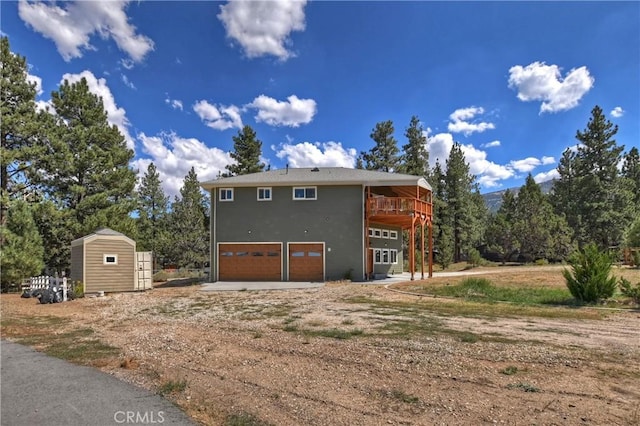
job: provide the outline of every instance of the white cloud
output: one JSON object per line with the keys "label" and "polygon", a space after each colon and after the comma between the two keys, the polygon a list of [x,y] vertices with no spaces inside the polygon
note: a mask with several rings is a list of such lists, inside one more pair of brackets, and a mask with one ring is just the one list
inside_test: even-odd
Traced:
{"label": "white cloud", "polygon": [[494,141],[482,144],[481,147],[484,148],[488,148],[497,147],[501,146],[501,142],[498,140],[496,140]]}
{"label": "white cloud", "polygon": [[[487,155],[485,151],[479,150],[470,144],[460,146],[470,167],[470,173],[475,174],[478,178],[479,184],[487,188],[499,186],[499,181],[508,179],[514,176],[514,172],[511,167],[497,164],[491,161],[487,160]],[[446,162],[454,143],[453,136],[449,133],[439,133],[428,138],[427,147],[430,154],[429,159],[432,168],[438,160],[443,170],[446,170]]]}
{"label": "white cloud", "polygon": [[173,199],[174,195],[179,195],[179,191],[183,184],[184,178],[193,166],[200,182],[217,179],[219,172],[226,172],[226,166],[234,162],[228,153],[216,147],[210,148],[196,138],[183,138],[173,133],[162,133],[156,136],[150,136],[140,133],[137,138],[142,144],[143,150],[151,158],[137,159],[131,165],[138,169],[141,178],[152,161],[158,169],[165,193]]}
{"label": "white cloud", "polygon": [[556,65],[547,65],[543,62],[535,62],[523,67],[519,64],[509,69],[509,87],[518,91],[517,97],[522,101],[542,101],[540,112],[555,112],[568,110],[577,106],[582,97],[593,87],[594,79],[585,66],[570,71],[563,78],[560,68]]}
{"label": "white cloud", "polygon": [[537,158],[533,157],[529,157],[521,160],[513,160],[509,163],[513,168],[519,172],[530,172],[538,166],[543,163]]}
{"label": "white cloud", "polygon": [[331,141],[322,143],[318,142],[314,143],[306,142],[295,144],[284,144],[277,148],[272,147],[276,152],[276,156],[281,159],[287,159],[288,164],[293,168],[318,166],[321,167],[339,167],[354,168],[358,151],[352,148],[344,148],[340,142],[335,142]]}
{"label": "white cloud", "polygon": [[535,175],[533,180],[537,183],[545,182],[550,180],[553,179],[557,179],[560,177],[557,169],[553,169],[546,172],[542,172]]}
{"label": "white cloud", "polygon": [[131,60],[138,62],[142,61],[149,51],[153,50],[154,44],[152,40],[146,36],[136,33],[136,28],[130,24],[125,11],[129,1],[125,0],[95,1],[80,1],[65,3],[57,3],[65,7],[59,6],[55,3],[31,2],[24,0],[20,0],[18,7],[20,18],[35,30],[45,37],[54,41],[59,52],[65,61],[83,56],[83,50],[97,50],[90,42],[90,38],[95,32],[104,39],[113,39],[117,46],[129,56]]}
{"label": "white cloud", "polygon": [[122,80],[125,85],[130,88],[135,90],[136,89],[135,85],[131,82],[125,74],[121,74]]}
{"label": "white cloud", "polygon": [[83,78],[85,78],[90,92],[102,98],[104,108],[108,115],[107,119],[110,124],[117,126],[124,137],[128,148],[135,149],[135,141],[131,136],[128,129],[130,123],[126,116],[126,111],[122,108],[117,106],[114,98],[104,78],[97,79],[91,71],[86,70],[78,74],[64,74],[61,81],[61,85],[66,79],[71,84],[79,82]]}
{"label": "white cloud", "polygon": [[42,81],[41,77],[35,75],[29,74],[28,73],[26,79],[30,84],[35,84],[35,88],[37,96],[39,96],[43,93],[42,86]]}
{"label": "white cloud", "polygon": [[623,116],[625,112],[620,106],[618,106],[614,108],[610,113],[613,117],[618,118]]}
{"label": "white cloud", "polygon": [[199,100],[193,107],[194,110],[207,126],[217,130],[224,130],[232,128],[242,128],[243,124],[240,115],[240,110],[236,105],[227,106],[221,105],[217,106],[209,103],[205,100]]}
{"label": "white cloud", "polygon": [[303,124],[307,124],[311,122],[317,110],[316,102],[312,99],[300,99],[295,95],[288,96],[287,101],[279,101],[264,95],[260,95],[253,100],[250,104],[245,105],[245,108],[253,108],[259,110],[255,118],[257,122],[264,122],[273,126],[280,126],[297,127]]}
{"label": "white cloud", "polygon": [[295,55],[287,48],[291,45],[290,34],[294,31],[305,31],[305,15],[304,10],[307,0],[274,0],[272,1],[231,1],[224,5],[220,6],[220,12],[217,16],[226,29],[227,37],[238,42],[242,47],[249,58],[271,55],[276,56],[283,61]]}
{"label": "white cloud", "polygon": [[544,156],[541,159],[541,164],[544,165],[554,164],[556,161],[554,157]]}
{"label": "white cloud", "polygon": [[448,131],[455,133],[463,133],[466,137],[475,132],[481,133],[487,130],[496,128],[493,123],[485,122],[478,122],[474,123],[469,121],[477,115],[480,115],[484,113],[484,109],[481,107],[475,107],[471,107],[459,109],[453,112],[450,116],[451,121],[448,125]]}
{"label": "white cloud", "polygon": [[167,96],[165,99],[165,103],[169,105],[174,109],[178,109],[182,111],[183,109],[183,102],[180,100],[174,99],[170,99],[168,95]]}

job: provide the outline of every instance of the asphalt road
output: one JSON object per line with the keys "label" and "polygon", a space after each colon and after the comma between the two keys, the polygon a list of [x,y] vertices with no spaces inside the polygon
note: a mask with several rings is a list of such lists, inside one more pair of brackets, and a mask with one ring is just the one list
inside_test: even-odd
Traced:
{"label": "asphalt road", "polygon": [[59,359],[50,357],[24,346],[0,339],[0,425],[7,426],[100,426],[146,424],[161,425],[195,425],[192,421],[172,403],[158,395],[134,386],[93,368],[75,365]]}

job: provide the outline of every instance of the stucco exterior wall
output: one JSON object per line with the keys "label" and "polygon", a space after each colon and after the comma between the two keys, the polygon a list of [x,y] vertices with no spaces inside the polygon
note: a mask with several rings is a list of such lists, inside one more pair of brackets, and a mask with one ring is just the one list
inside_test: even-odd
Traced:
{"label": "stucco exterior wall", "polygon": [[[272,201],[257,201],[257,187],[234,188],[234,201],[219,201],[219,189],[212,190],[211,197],[212,202],[211,279],[217,279],[217,242],[281,242],[285,248],[287,242],[325,242],[325,280],[341,279],[350,274],[353,280],[363,280],[364,265],[363,260],[363,194],[361,186],[318,186],[316,191],[317,200],[293,200],[293,186],[272,187]],[[287,280],[287,253],[283,253],[283,263],[284,279]]]}

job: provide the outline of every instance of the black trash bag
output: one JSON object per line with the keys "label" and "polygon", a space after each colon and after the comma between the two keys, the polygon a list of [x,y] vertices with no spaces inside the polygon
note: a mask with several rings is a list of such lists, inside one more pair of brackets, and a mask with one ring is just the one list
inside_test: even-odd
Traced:
{"label": "black trash bag", "polygon": [[32,292],[29,290],[24,290],[24,291],[21,296],[21,298],[31,298],[32,296]]}
{"label": "black trash bag", "polygon": [[54,292],[49,289],[42,289],[40,293],[39,302],[42,304],[46,304],[53,303],[54,299]]}
{"label": "black trash bag", "polygon": [[53,292],[53,303],[60,303],[63,301],[63,297],[62,290],[57,291]]}

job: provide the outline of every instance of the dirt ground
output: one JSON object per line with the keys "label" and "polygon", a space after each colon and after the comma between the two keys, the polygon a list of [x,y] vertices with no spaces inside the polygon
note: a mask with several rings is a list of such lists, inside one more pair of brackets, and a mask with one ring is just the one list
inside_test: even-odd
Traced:
{"label": "dirt ground", "polygon": [[453,301],[400,294],[378,286],[334,283],[312,290],[244,292],[201,292],[198,286],[156,288],[150,292],[117,294],[45,306],[15,295],[1,295],[2,337],[15,340],[27,331],[20,319],[39,317],[65,318],[58,332],[89,326],[102,341],[119,349],[119,355],[94,363],[97,367],[124,380],[152,390],[181,383],[169,396],[197,422],[209,425],[230,424],[233,419],[256,425],[470,425],[489,424],[534,425],[640,425],[640,312],[581,308],[578,317],[556,315],[551,307],[542,315],[496,315],[457,310]]}

